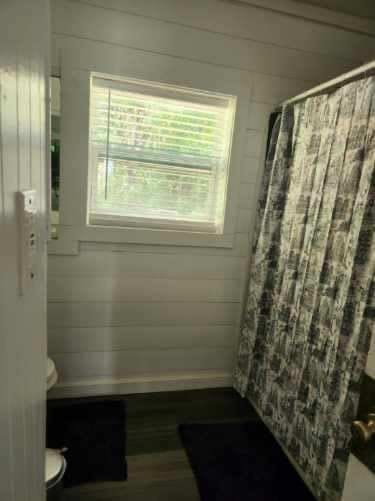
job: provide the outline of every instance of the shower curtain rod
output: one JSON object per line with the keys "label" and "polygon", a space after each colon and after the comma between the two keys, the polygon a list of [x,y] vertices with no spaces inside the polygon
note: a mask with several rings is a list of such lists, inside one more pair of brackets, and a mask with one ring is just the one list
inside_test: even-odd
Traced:
{"label": "shower curtain rod", "polygon": [[375,60],[357,68],[317,86],[296,96],[281,103],[274,111],[281,111],[282,107],[288,104],[294,104],[308,98],[324,93],[328,90],[331,91],[341,87],[344,84],[364,78],[373,74],[375,75]]}

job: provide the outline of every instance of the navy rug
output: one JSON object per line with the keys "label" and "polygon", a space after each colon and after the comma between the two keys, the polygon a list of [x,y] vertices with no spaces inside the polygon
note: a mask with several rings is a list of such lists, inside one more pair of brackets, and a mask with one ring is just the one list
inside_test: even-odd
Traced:
{"label": "navy rug", "polygon": [[126,413],[125,402],[121,400],[81,401],[83,400],[50,401],[47,406],[47,447],[59,449],[66,447],[67,451],[64,455],[67,461],[67,469],[64,478],[64,486],[68,487],[88,482],[103,481],[118,481],[127,479],[126,446]]}
{"label": "navy rug", "polygon": [[189,458],[193,470],[195,474],[202,501],[289,501],[295,499],[299,501],[314,501],[314,498],[291,465],[280,447],[264,424],[260,422],[248,422],[244,423],[202,424],[181,425],[179,429],[181,438]]}

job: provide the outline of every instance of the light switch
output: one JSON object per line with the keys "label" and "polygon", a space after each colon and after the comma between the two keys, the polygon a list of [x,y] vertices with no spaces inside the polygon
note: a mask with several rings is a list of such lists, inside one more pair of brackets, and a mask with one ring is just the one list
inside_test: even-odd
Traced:
{"label": "light switch", "polygon": [[35,277],[35,264],[37,252],[37,225],[36,190],[27,190],[17,193],[19,232],[19,258],[20,294],[23,295],[31,285]]}

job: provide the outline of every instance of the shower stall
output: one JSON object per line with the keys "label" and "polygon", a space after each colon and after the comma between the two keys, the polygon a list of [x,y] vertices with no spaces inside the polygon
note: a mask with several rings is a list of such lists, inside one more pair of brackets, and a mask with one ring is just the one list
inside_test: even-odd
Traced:
{"label": "shower stall", "polygon": [[296,466],[315,496],[321,500],[337,500],[341,498],[350,449],[352,423],[356,416],[361,383],[374,325],[375,291],[375,64],[371,63],[284,103],[280,108],[270,138],[258,210],[258,218],[248,291],[239,344],[235,386],[241,395],[248,397]]}

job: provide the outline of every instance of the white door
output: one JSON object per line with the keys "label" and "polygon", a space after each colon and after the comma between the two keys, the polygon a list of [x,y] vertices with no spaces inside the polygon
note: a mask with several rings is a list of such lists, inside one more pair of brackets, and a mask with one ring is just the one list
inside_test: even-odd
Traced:
{"label": "white door", "polygon": [[349,463],[345,481],[343,496],[341,501],[373,501],[375,497],[375,474],[373,473],[357,459],[354,455],[350,455]]}
{"label": "white door", "polygon": [[[0,0],[0,7],[0,501],[40,501],[45,497],[44,477],[46,358],[46,142],[46,85],[47,58],[49,51],[49,0]],[[36,189],[36,199],[34,276],[23,295],[19,296],[19,250],[20,238],[18,231],[16,201],[16,191]]]}
{"label": "white door", "polygon": [[[345,481],[344,493],[343,494],[342,501],[373,501],[375,498],[375,474],[372,472],[353,455],[351,455],[350,458]],[[368,359],[366,371],[369,376],[375,380],[375,336],[373,336]],[[373,409],[368,409],[370,413]],[[374,407],[375,409],[375,402],[373,402]],[[375,439],[372,438],[373,442]]]}

